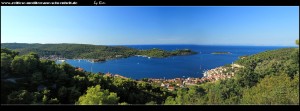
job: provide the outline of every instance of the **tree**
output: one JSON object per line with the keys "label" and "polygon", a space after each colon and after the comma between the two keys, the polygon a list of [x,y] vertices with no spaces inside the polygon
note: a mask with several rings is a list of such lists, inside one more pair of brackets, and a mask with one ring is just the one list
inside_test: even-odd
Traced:
{"label": "tree", "polygon": [[36,71],[39,64],[39,60],[38,55],[34,53],[30,53],[30,54],[22,56],[23,62],[24,60],[24,66],[22,67],[25,67],[27,71],[25,72],[29,73],[27,75],[31,74]]}
{"label": "tree", "polygon": [[56,98],[52,99],[54,98],[51,98],[48,103],[51,104],[59,104],[59,100]]}
{"label": "tree", "polygon": [[187,93],[184,97],[185,99],[185,103],[188,104],[202,104],[204,103],[202,95],[203,96],[206,94],[205,89],[204,89],[201,87],[196,86],[192,86],[190,87],[189,88],[189,89]]}
{"label": "tree", "polygon": [[42,103],[43,93],[42,95],[41,91],[37,91],[39,92],[34,92],[33,95],[33,104],[38,104]]}
{"label": "tree", "polygon": [[71,66],[72,65],[65,63],[67,62],[64,62],[59,65],[61,69],[63,69],[66,73],[66,74],[70,75],[68,76],[70,77],[74,76],[75,72],[75,68]]}
{"label": "tree", "polygon": [[147,102],[146,105],[154,105],[158,104],[154,101],[149,101],[151,102]]}
{"label": "tree", "polygon": [[78,91],[78,87],[77,89],[74,85],[73,87],[68,88],[68,93],[69,91],[68,95],[69,93],[68,100],[70,103],[75,103],[77,101],[81,94],[79,90]]}
{"label": "tree", "polygon": [[256,85],[255,86],[248,89],[244,90],[242,101],[243,104],[299,104],[299,73],[293,78],[295,79],[291,79],[287,74],[282,74],[274,76],[267,76],[263,79]]}
{"label": "tree", "polygon": [[42,101],[43,104],[47,104],[48,98],[46,95],[44,95]]}
{"label": "tree", "polygon": [[33,97],[31,93],[26,90],[21,90],[19,91],[15,91],[8,95],[8,98],[7,103],[10,104],[31,104],[33,100]]}
{"label": "tree", "polygon": [[128,103],[126,102],[121,102],[123,103],[119,103],[119,105],[128,105]]}
{"label": "tree", "polygon": [[248,69],[243,69],[238,72],[237,74],[237,78],[242,87],[251,87],[255,85],[258,81],[259,78],[257,73],[256,75],[253,71],[253,70],[246,68]]}
{"label": "tree", "polygon": [[205,103],[210,104],[223,104],[224,99],[222,97],[222,93],[220,89],[221,89],[221,86],[219,81],[218,81],[215,83],[209,84],[206,89],[207,89],[207,96],[206,94],[207,98],[207,102]]}
{"label": "tree", "polygon": [[58,93],[58,98],[61,102],[61,103],[65,104],[68,103],[68,89],[66,87],[62,86],[63,87],[59,88]]}
{"label": "tree", "polygon": [[79,92],[84,92],[86,89],[88,85],[88,79],[87,81],[88,78],[84,76],[77,75],[73,77],[73,79],[75,83],[73,85],[77,87],[79,90]]}
{"label": "tree", "polygon": [[103,77],[98,74],[90,74],[90,76],[89,74],[87,78],[89,82],[92,86],[93,85],[100,84],[102,79],[102,78]]}
{"label": "tree", "polygon": [[297,38],[296,43],[299,47],[299,39],[298,40]]}
{"label": "tree", "polygon": [[5,53],[9,55],[13,58],[17,55],[19,54],[19,52],[13,51],[6,48],[2,49],[1,47],[1,53]]}
{"label": "tree", "polygon": [[48,102],[48,101],[50,94],[50,90],[46,89],[45,88],[42,92],[43,96],[42,101],[43,104],[47,104]]}
{"label": "tree", "polygon": [[34,52],[30,52],[28,55],[38,60],[39,60],[39,55],[38,54]]}
{"label": "tree", "polygon": [[42,76],[42,73],[40,72],[37,72],[33,73],[31,78],[31,82],[33,86],[37,86],[42,83],[44,82],[44,80]]}
{"label": "tree", "polygon": [[102,104],[117,104],[119,99],[119,98],[116,93],[108,92],[110,91],[101,89],[100,85],[96,85],[96,86],[89,87],[86,92],[87,93],[82,96],[81,95],[78,101],[78,104],[84,105],[85,104],[95,105],[97,104],[101,105]]}
{"label": "tree", "polygon": [[19,56],[16,56],[12,61],[11,65],[12,69],[12,70],[16,75],[20,75],[24,76],[24,73],[26,73],[26,69],[27,70],[25,66],[24,68],[25,64],[23,58]]}
{"label": "tree", "polygon": [[172,96],[168,96],[167,99],[166,99],[164,104],[168,105],[172,105],[177,104],[177,103],[173,97]]}
{"label": "tree", "polygon": [[6,53],[1,53],[1,78],[5,77],[3,76],[8,76],[10,71],[11,61],[12,63],[12,57]]}

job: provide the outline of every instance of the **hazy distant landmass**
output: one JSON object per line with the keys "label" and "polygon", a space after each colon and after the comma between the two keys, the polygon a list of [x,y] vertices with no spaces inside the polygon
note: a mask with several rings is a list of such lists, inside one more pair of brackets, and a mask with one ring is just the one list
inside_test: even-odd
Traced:
{"label": "hazy distant landmass", "polygon": [[160,58],[172,56],[187,55],[194,54],[198,53],[188,49],[183,49],[170,51],[166,51],[161,49],[154,48],[149,50],[140,50],[123,46],[107,46],[101,45],[79,44],[42,44],[34,43],[36,44],[20,43],[1,43],[1,47],[3,48],[7,48],[16,50],[22,54],[26,54],[30,52],[35,52],[41,56],[42,57],[48,57],[54,55],[55,55],[61,58],[74,59],[95,59],[95,61],[104,61],[108,59],[121,58],[126,58],[131,56],[140,55],[150,57],[155,57]]}

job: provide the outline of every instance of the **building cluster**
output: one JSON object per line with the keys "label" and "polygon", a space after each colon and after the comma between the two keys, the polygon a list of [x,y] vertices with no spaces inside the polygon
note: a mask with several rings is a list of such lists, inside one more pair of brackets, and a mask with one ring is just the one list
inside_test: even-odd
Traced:
{"label": "building cluster", "polygon": [[181,88],[191,85],[196,85],[200,83],[200,78],[193,78],[190,77],[186,78],[182,78],[166,79],[154,79],[150,78],[149,77],[148,82],[160,85],[162,87],[166,88],[171,91],[175,90],[176,87],[181,87]]}
{"label": "building cluster", "polygon": [[217,68],[209,70],[205,72],[203,77],[201,79],[203,80],[200,82],[212,82],[217,80],[222,79],[230,78],[234,76],[234,72],[228,71],[230,69],[223,67],[217,67]]}
{"label": "building cluster", "polygon": [[113,77],[117,77],[125,79],[129,79],[127,77],[117,74],[112,74],[108,72],[109,73],[104,74],[104,76]]}
{"label": "building cluster", "polygon": [[79,67],[75,67],[75,71],[79,71],[83,72],[84,70],[84,69]]}
{"label": "building cluster", "polygon": [[51,55],[47,56],[43,56],[39,58],[41,59],[44,59],[56,61],[54,60],[65,60],[66,58],[58,56],[59,55]]}
{"label": "building cluster", "polygon": [[209,70],[205,72],[203,77],[201,78],[205,81],[203,82],[213,82],[220,79],[224,79],[233,77],[240,67],[241,68],[245,67],[237,64],[231,64],[231,66],[229,67],[224,67],[226,66],[219,67]]}
{"label": "building cluster", "polygon": [[[147,82],[154,84],[160,85],[162,87],[166,88],[171,91],[172,91],[179,87],[183,88],[187,86],[195,85],[207,82],[214,82],[221,79],[232,78],[238,70],[238,68],[244,67],[237,64],[231,64],[231,66],[229,67],[224,67],[226,66],[219,67],[209,70],[205,71],[202,78],[194,78],[190,77],[186,78],[172,78],[174,79],[149,78],[148,77]],[[113,77],[128,78],[118,74],[112,74],[108,72],[109,73],[103,74],[104,76]],[[75,70],[82,70],[79,68]]]}
{"label": "building cluster", "polygon": [[125,79],[129,79],[126,77],[118,74],[114,74],[113,77],[117,77]]}
{"label": "building cluster", "polygon": [[237,64],[232,64],[231,67],[223,67],[225,66],[215,68],[210,70],[208,70],[204,72],[204,76],[201,78],[190,78],[192,77],[184,78],[164,79],[151,79],[153,78],[148,79],[148,82],[156,84],[160,84],[161,87],[164,87],[171,91],[175,89],[175,87],[184,87],[192,85],[195,85],[207,82],[214,82],[221,79],[224,79],[233,77],[238,70],[238,68],[244,67]]}

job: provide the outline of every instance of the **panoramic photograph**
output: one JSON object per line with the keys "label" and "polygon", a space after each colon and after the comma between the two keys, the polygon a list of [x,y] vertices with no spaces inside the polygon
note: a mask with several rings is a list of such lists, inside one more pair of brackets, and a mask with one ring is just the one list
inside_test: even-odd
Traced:
{"label": "panoramic photograph", "polygon": [[14,6],[1,6],[1,105],[8,105],[22,104],[29,105],[48,105],[52,104],[65,105],[299,105],[299,6],[294,6],[151,6],[107,6],[103,7],[81,6],[61,6],[57,7],[27,6],[18,7]]}

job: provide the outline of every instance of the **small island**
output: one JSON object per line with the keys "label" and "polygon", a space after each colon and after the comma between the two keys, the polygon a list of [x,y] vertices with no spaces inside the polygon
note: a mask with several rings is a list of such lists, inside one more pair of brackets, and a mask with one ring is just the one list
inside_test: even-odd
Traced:
{"label": "small island", "polygon": [[212,52],[214,53],[210,53],[213,54],[232,54],[229,52]]}
{"label": "small island", "polygon": [[184,49],[182,50],[176,50],[171,52],[171,54],[176,56],[181,55],[188,55],[197,54],[197,52],[195,52],[189,49]]}
{"label": "small island", "polygon": [[189,49],[184,49],[171,51],[167,51],[155,48],[148,50],[140,50],[136,53],[138,53],[138,55],[143,55],[149,57],[163,58],[166,57],[175,56],[188,55],[197,54],[197,52],[195,52]]}

